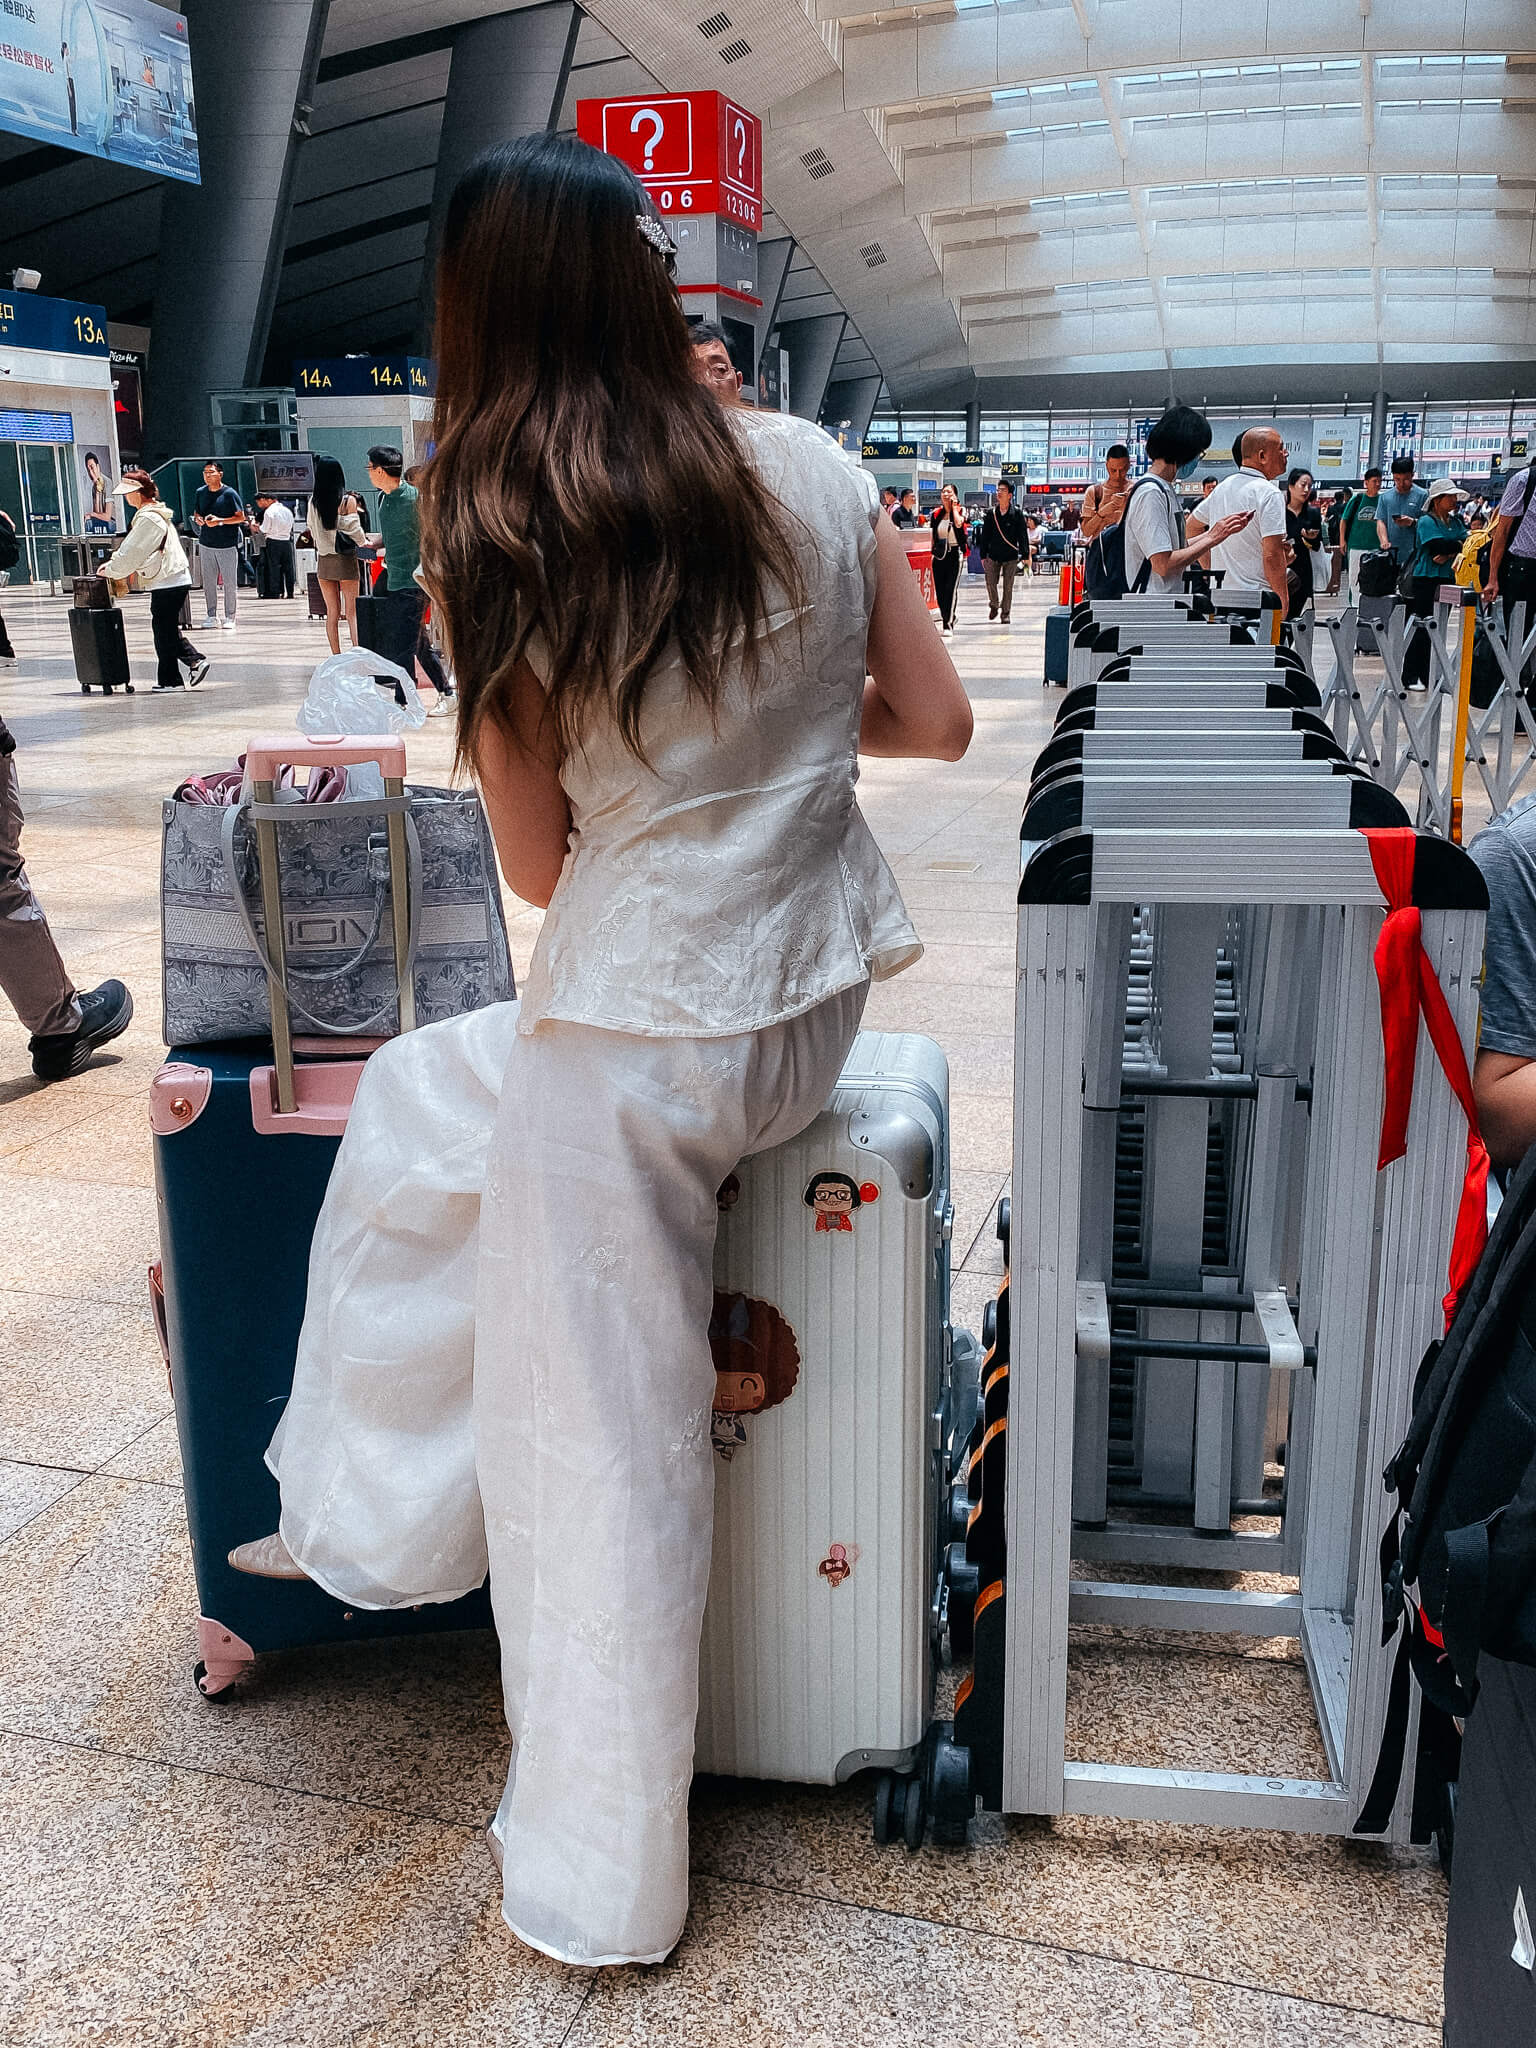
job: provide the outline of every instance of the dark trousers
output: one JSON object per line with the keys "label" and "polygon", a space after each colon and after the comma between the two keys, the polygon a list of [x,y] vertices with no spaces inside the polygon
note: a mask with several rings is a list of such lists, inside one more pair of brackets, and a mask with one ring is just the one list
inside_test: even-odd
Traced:
{"label": "dark trousers", "polygon": [[448,695],[451,687],[435,651],[425,633],[423,624],[427,598],[419,588],[378,593],[383,600],[381,643],[377,650],[409,673],[413,673],[413,664],[418,661],[436,691]]}
{"label": "dark trousers", "polygon": [[[1430,642],[1425,634],[1415,631],[1410,640],[1407,636],[1409,631],[1405,618],[1405,640],[1406,650],[1403,669],[1403,681],[1410,686],[1428,684],[1431,660]],[[1433,619],[1437,594],[1443,580],[1440,576],[1413,578],[1411,596],[1404,600],[1406,614],[1426,619]]]}
{"label": "dark trousers", "polygon": [[263,582],[262,595],[269,598],[293,598],[296,587],[296,560],[293,540],[280,540],[269,536],[265,539],[260,558],[263,568]]}
{"label": "dark trousers", "polygon": [[14,650],[9,638],[3,617],[0,617],[0,655],[9,658],[14,657]]}
{"label": "dark trousers", "polygon": [[947,555],[933,554],[933,572],[935,588],[943,625],[951,630],[955,622],[957,592],[963,557],[958,546],[951,548]]}
{"label": "dark trousers", "polygon": [[162,687],[179,687],[182,683],[179,662],[193,664],[202,659],[199,651],[182,631],[180,620],[183,607],[188,597],[188,586],[169,587],[150,590],[151,622],[153,641],[157,658],[157,682]]}

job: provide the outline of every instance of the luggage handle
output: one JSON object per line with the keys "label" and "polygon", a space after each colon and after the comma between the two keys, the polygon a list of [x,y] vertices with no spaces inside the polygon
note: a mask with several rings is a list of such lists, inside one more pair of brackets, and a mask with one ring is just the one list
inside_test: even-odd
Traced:
{"label": "luggage handle", "polygon": [[399,735],[348,735],[282,735],[251,740],[246,749],[246,770],[252,782],[275,781],[279,766],[344,766],[376,763],[386,780],[393,777],[403,780],[406,770],[405,742]]}
{"label": "luggage handle", "polygon": [[[416,948],[418,893],[407,889],[409,817],[393,806],[404,797],[405,745],[398,735],[295,737],[285,735],[254,740],[247,746],[246,765],[259,809],[274,805],[276,771],[281,765],[344,766],[372,763],[379,767],[391,805],[387,818],[387,845],[400,1032],[415,1028],[414,957]],[[258,815],[254,821],[267,948],[262,956],[267,967],[274,1060],[275,1115],[294,1118],[300,1108],[295,1080],[292,1022],[289,1014],[277,844],[277,819]],[[243,895],[237,891],[237,900],[246,915]]]}

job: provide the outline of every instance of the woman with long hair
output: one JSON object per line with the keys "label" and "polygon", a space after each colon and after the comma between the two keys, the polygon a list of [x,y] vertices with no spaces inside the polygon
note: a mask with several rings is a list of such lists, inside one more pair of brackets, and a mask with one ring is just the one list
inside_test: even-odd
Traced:
{"label": "woman with long hair", "polygon": [[[284,1493],[280,1533],[235,1551],[239,1568],[309,1573],[339,1596],[378,1608],[454,1598],[490,1576],[514,1755],[491,1834],[508,1926],[546,1954],[584,1964],[660,1961],[678,1941],[687,1907],[687,1811],[712,1523],[710,1310],[718,1190],[741,1158],[802,1131],[823,1108],[858,1027],[871,977],[896,973],[922,950],[855,800],[856,753],[959,759],[971,738],[971,710],[871,480],[807,421],[725,407],[696,379],[665,231],[629,170],[570,138],[540,135],[492,151],[467,172],[448,209],[438,283],[436,450],[423,476],[422,567],[459,681],[459,750],[479,782],[511,888],[547,911],[506,1058],[481,1203],[473,1368],[408,1391],[387,1361],[353,1371],[344,1344],[306,1348],[272,1459]],[[335,1174],[344,1177],[373,1076],[409,1071],[409,1038],[373,1056]],[[433,1507],[460,1486],[467,1503],[450,1542]],[[418,1516],[437,1533],[402,1562],[400,1537]]]}
{"label": "woman with long hair", "polygon": [[940,611],[942,636],[946,639],[952,637],[956,616],[958,584],[968,548],[969,530],[958,493],[953,485],[947,483],[942,487],[940,503],[930,515],[933,578]]}
{"label": "woman with long hair", "polygon": [[1288,473],[1285,486],[1286,528],[1291,557],[1287,572],[1288,597],[1287,618],[1296,619],[1313,603],[1315,584],[1314,548],[1320,543],[1322,527],[1321,513],[1314,501],[1314,481],[1312,472],[1304,467],[1295,467]]}
{"label": "woman with long hair", "polygon": [[143,468],[126,469],[118,488],[133,516],[129,531],[99,571],[111,582],[125,589],[134,575],[149,595],[152,637],[157,659],[156,692],[183,688],[182,666],[186,666],[189,686],[196,688],[208,673],[210,663],[185,634],[179,622],[191,583],[189,562],[169,507],[160,498],[155,480]]}
{"label": "woman with long hair", "polygon": [[316,573],[325,606],[325,629],[332,654],[340,653],[340,619],[344,616],[352,645],[357,647],[356,606],[360,580],[359,548],[368,538],[362,519],[362,501],[347,490],[343,467],[337,459],[320,454],[315,461],[315,486],[308,503],[307,522],[317,553]]}

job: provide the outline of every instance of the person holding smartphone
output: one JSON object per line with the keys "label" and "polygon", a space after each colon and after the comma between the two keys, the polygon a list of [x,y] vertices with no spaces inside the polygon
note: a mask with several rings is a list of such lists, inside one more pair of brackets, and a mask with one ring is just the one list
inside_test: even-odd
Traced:
{"label": "person holding smartphone", "polygon": [[218,628],[218,590],[223,587],[223,631],[234,632],[237,608],[239,541],[246,524],[246,512],[236,491],[224,485],[222,465],[212,458],[203,468],[204,483],[195,494],[192,525],[200,550],[200,570],[206,610],[205,627],[209,632]]}

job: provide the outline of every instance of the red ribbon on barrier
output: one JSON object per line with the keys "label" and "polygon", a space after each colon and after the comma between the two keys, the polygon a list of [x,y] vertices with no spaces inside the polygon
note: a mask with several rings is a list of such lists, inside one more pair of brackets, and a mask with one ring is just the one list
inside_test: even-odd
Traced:
{"label": "red ribbon on barrier", "polygon": [[1405,1155],[1421,1012],[1438,1060],[1468,1122],[1467,1165],[1452,1243],[1444,1305],[1447,1327],[1487,1240],[1487,1181],[1491,1161],[1481,1135],[1466,1057],[1450,1007],[1422,941],[1421,913],[1411,900],[1416,836],[1410,828],[1365,829],[1373,870],[1389,910],[1373,956],[1381,1003],[1385,1077],[1385,1096],[1378,1171]]}

